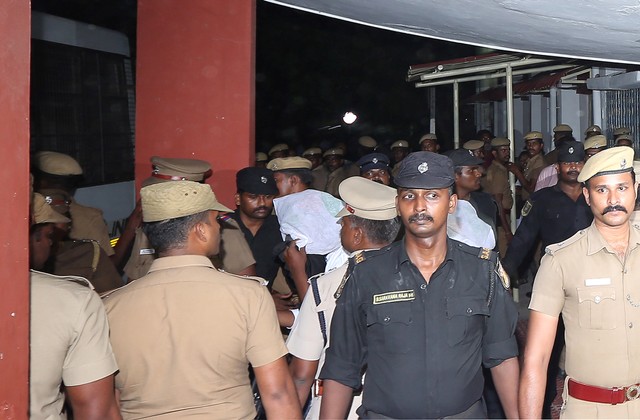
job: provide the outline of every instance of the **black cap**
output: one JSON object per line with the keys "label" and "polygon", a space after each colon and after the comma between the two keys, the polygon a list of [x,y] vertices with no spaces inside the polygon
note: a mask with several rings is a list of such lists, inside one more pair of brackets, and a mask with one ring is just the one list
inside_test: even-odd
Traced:
{"label": "black cap", "polygon": [[452,160],[454,167],[467,166],[475,166],[483,164],[483,160],[473,155],[473,151],[464,148],[460,148],[452,151],[447,156]]}
{"label": "black cap", "polygon": [[395,184],[401,188],[432,189],[449,188],[454,182],[454,170],[452,161],[447,156],[425,151],[411,153],[401,161],[398,173],[394,180]]}
{"label": "black cap", "polygon": [[253,194],[266,195],[278,195],[278,190],[273,176],[273,172],[270,169],[257,167],[248,167],[238,171],[236,178],[237,190],[241,192],[245,192]]}
{"label": "black cap", "polygon": [[561,143],[558,147],[558,162],[577,162],[584,161],[585,157],[584,147],[583,143],[573,140],[568,140]]}
{"label": "black cap", "polygon": [[389,158],[385,154],[379,153],[372,153],[364,156],[359,159],[356,163],[360,168],[360,172],[365,172],[372,169],[389,169]]}

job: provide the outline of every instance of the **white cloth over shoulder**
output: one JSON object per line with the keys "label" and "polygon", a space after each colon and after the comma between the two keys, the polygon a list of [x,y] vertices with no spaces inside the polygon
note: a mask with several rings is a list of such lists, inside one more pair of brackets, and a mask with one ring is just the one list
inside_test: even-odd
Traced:
{"label": "white cloth over shoulder", "polygon": [[341,226],[337,223],[338,219],[334,216],[344,207],[343,202],[329,194],[318,190],[309,189],[301,192],[274,199],[274,206],[280,225],[280,229],[283,239],[288,235],[297,240],[297,247],[306,247],[306,254],[314,254],[325,255],[341,247],[340,236]]}
{"label": "white cloth over shoulder", "polygon": [[493,231],[490,225],[486,223],[479,218],[475,209],[468,201],[462,200],[458,200],[454,213],[449,215],[447,221],[447,232],[449,237],[472,246],[493,249],[496,245]]}

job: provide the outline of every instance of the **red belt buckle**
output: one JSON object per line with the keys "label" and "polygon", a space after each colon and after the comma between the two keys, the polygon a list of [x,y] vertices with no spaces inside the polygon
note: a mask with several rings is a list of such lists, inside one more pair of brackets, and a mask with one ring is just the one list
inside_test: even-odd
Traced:
{"label": "red belt buckle", "polygon": [[637,384],[626,387],[605,388],[583,384],[572,379],[569,379],[568,384],[568,392],[570,396],[584,401],[609,404],[615,405],[629,401],[635,400],[640,397],[640,384]]}

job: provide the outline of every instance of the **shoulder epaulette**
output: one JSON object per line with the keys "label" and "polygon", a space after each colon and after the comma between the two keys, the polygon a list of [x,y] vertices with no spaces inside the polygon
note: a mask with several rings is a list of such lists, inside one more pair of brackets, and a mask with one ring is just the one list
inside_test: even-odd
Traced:
{"label": "shoulder epaulette", "polygon": [[558,251],[576,242],[582,238],[586,233],[586,229],[584,229],[579,231],[569,238],[561,242],[549,245],[545,249],[545,253],[549,255],[554,255]]}
{"label": "shoulder epaulette", "polygon": [[334,294],[334,298],[337,300],[341,295],[344,288],[353,270],[356,265],[361,263],[367,259],[365,255],[365,251],[358,251],[353,257],[349,258],[348,262],[348,266],[342,279],[339,285]]}
{"label": "shoulder epaulette", "polygon": [[529,199],[530,200],[527,200],[522,209],[521,212],[522,217],[526,217],[530,212],[533,207],[533,201]]}
{"label": "shoulder epaulette", "polygon": [[241,275],[230,273],[220,269],[217,269],[219,272],[238,278],[245,280],[251,280],[255,281],[259,283],[263,286],[266,286],[268,283],[268,281],[258,276],[245,275]]}

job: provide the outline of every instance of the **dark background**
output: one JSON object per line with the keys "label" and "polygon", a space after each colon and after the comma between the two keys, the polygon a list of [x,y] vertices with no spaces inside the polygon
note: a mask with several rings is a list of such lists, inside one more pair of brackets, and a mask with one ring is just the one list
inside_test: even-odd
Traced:
{"label": "dark background", "polygon": [[[337,141],[345,141],[352,147],[360,135],[370,135],[387,145],[398,139],[406,139],[415,144],[421,135],[428,132],[429,115],[427,89],[416,89],[412,83],[406,82],[407,71],[410,65],[461,57],[476,54],[476,48],[472,47],[403,34],[346,22],[260,1],[257,5],[256,87],[256,142],[258,151],[266,151],[275,143],[286,142],[301,152],[306,147],[317,145],[327,148]],[[117,30],[128,35],[135,63],[137,0],[32,0],[32,9]],[[452,111],[451,86],[437,87],[437,133],[447,149],[452,137]],[[339,125],[345,111],[354,111],[360,118],[351,126],[327,130],[322,127]],[[465,124],[466,119],[463,114],[461,125],[462,139],[471,138],[476,128]],[[461,97],[474,93],[462,91]],[[473,88],[470,83],[460,87]]]}

